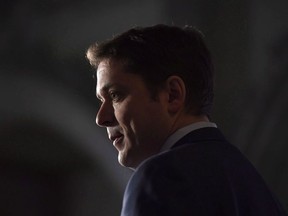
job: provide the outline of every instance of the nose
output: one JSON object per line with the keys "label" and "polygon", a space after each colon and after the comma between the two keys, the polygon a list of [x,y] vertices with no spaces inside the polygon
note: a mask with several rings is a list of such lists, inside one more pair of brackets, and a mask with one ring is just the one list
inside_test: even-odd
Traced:
{"label": "nose", "polygon": [[96,124],[100,126],[100,127],[104,127],[113,126],[113,123],[114,125],[116,121],[114,113],[114,109],[112,105],[107,102],[103,102],[100,106],[100,110],[99,108],[96,118]]}

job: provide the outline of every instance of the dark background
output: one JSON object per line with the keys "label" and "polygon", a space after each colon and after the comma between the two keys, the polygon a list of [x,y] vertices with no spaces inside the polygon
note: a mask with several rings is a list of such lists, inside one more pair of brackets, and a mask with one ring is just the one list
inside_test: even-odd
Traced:
{"label": "dark background", "polygon": [[200,28],[206,36],[206,41],[212,53],[216,67],[216,94],[213,119],[232,143],[237,146],[252,162],[263,176],[272,190],[279,198],[285,207],[288,208],[288,132],[287,127],[288,113],[288,0],[174,0],[142,0],[107,1],[83,0],[7,0],[0,3],[0,156],[0,216],[29,215],[62,215],[72,216],[119,215],[124,188],[131,173],[117,164],[117,153],[107,138],[105,131],[95,126],[95,117],[97,110],[97,101],[95,97],[95,84],[92,78],[92,70],[85,58],[85,51],[92,42],[104,40],[137,25],[144,26],[162,23],[182,26],[189,24]]}

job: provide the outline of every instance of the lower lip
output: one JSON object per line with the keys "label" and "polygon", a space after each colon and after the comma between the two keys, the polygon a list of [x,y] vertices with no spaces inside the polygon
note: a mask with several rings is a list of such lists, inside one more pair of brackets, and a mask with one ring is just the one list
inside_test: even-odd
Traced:
{"label": "lower lip", "polygon": [[122,143],[124,136],[123,136],[116,138],[113,142],[113,146],[119,151],[124,147],[123,142]]}

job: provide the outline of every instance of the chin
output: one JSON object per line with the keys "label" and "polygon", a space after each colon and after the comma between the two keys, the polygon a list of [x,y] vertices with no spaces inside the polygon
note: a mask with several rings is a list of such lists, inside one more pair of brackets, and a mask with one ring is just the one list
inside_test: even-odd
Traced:
{"label": "chin", "polygon": [[118,161],[121,166],[129,168],[134,169],[138,166],[139,163],[135,163],[135,161],[134,161],[130,159],[130,161],[127,157],[123,157],[123,154],[122,157],[120,153],[119,152]]}
{"label": "chin", "polygon": [[118,157],[118,161],[121,166],[128,167],[130,166],[129,161],[128,161],[126,156],[124,155],[122,154],[124,153],[119,152]]}

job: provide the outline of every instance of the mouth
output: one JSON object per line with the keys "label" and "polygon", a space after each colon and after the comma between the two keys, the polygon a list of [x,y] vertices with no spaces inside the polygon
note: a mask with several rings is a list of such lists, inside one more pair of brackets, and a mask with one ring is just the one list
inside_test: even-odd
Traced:
{"label": "mouth", "polygon": [[121,151],[124,147],[123,141],[124,137],[124,135],[119,133],[120,134],[114,135],[116,136],[111,136],[110,139],[113,143],[113,146],[119,151]]}
{"label": "mouth", "polygon": [[119,151],[123,149],[124,147],[124,145],[122,141],[123,141],[124,137],[123,135],[118,137],[113,141],[113,146]]}

